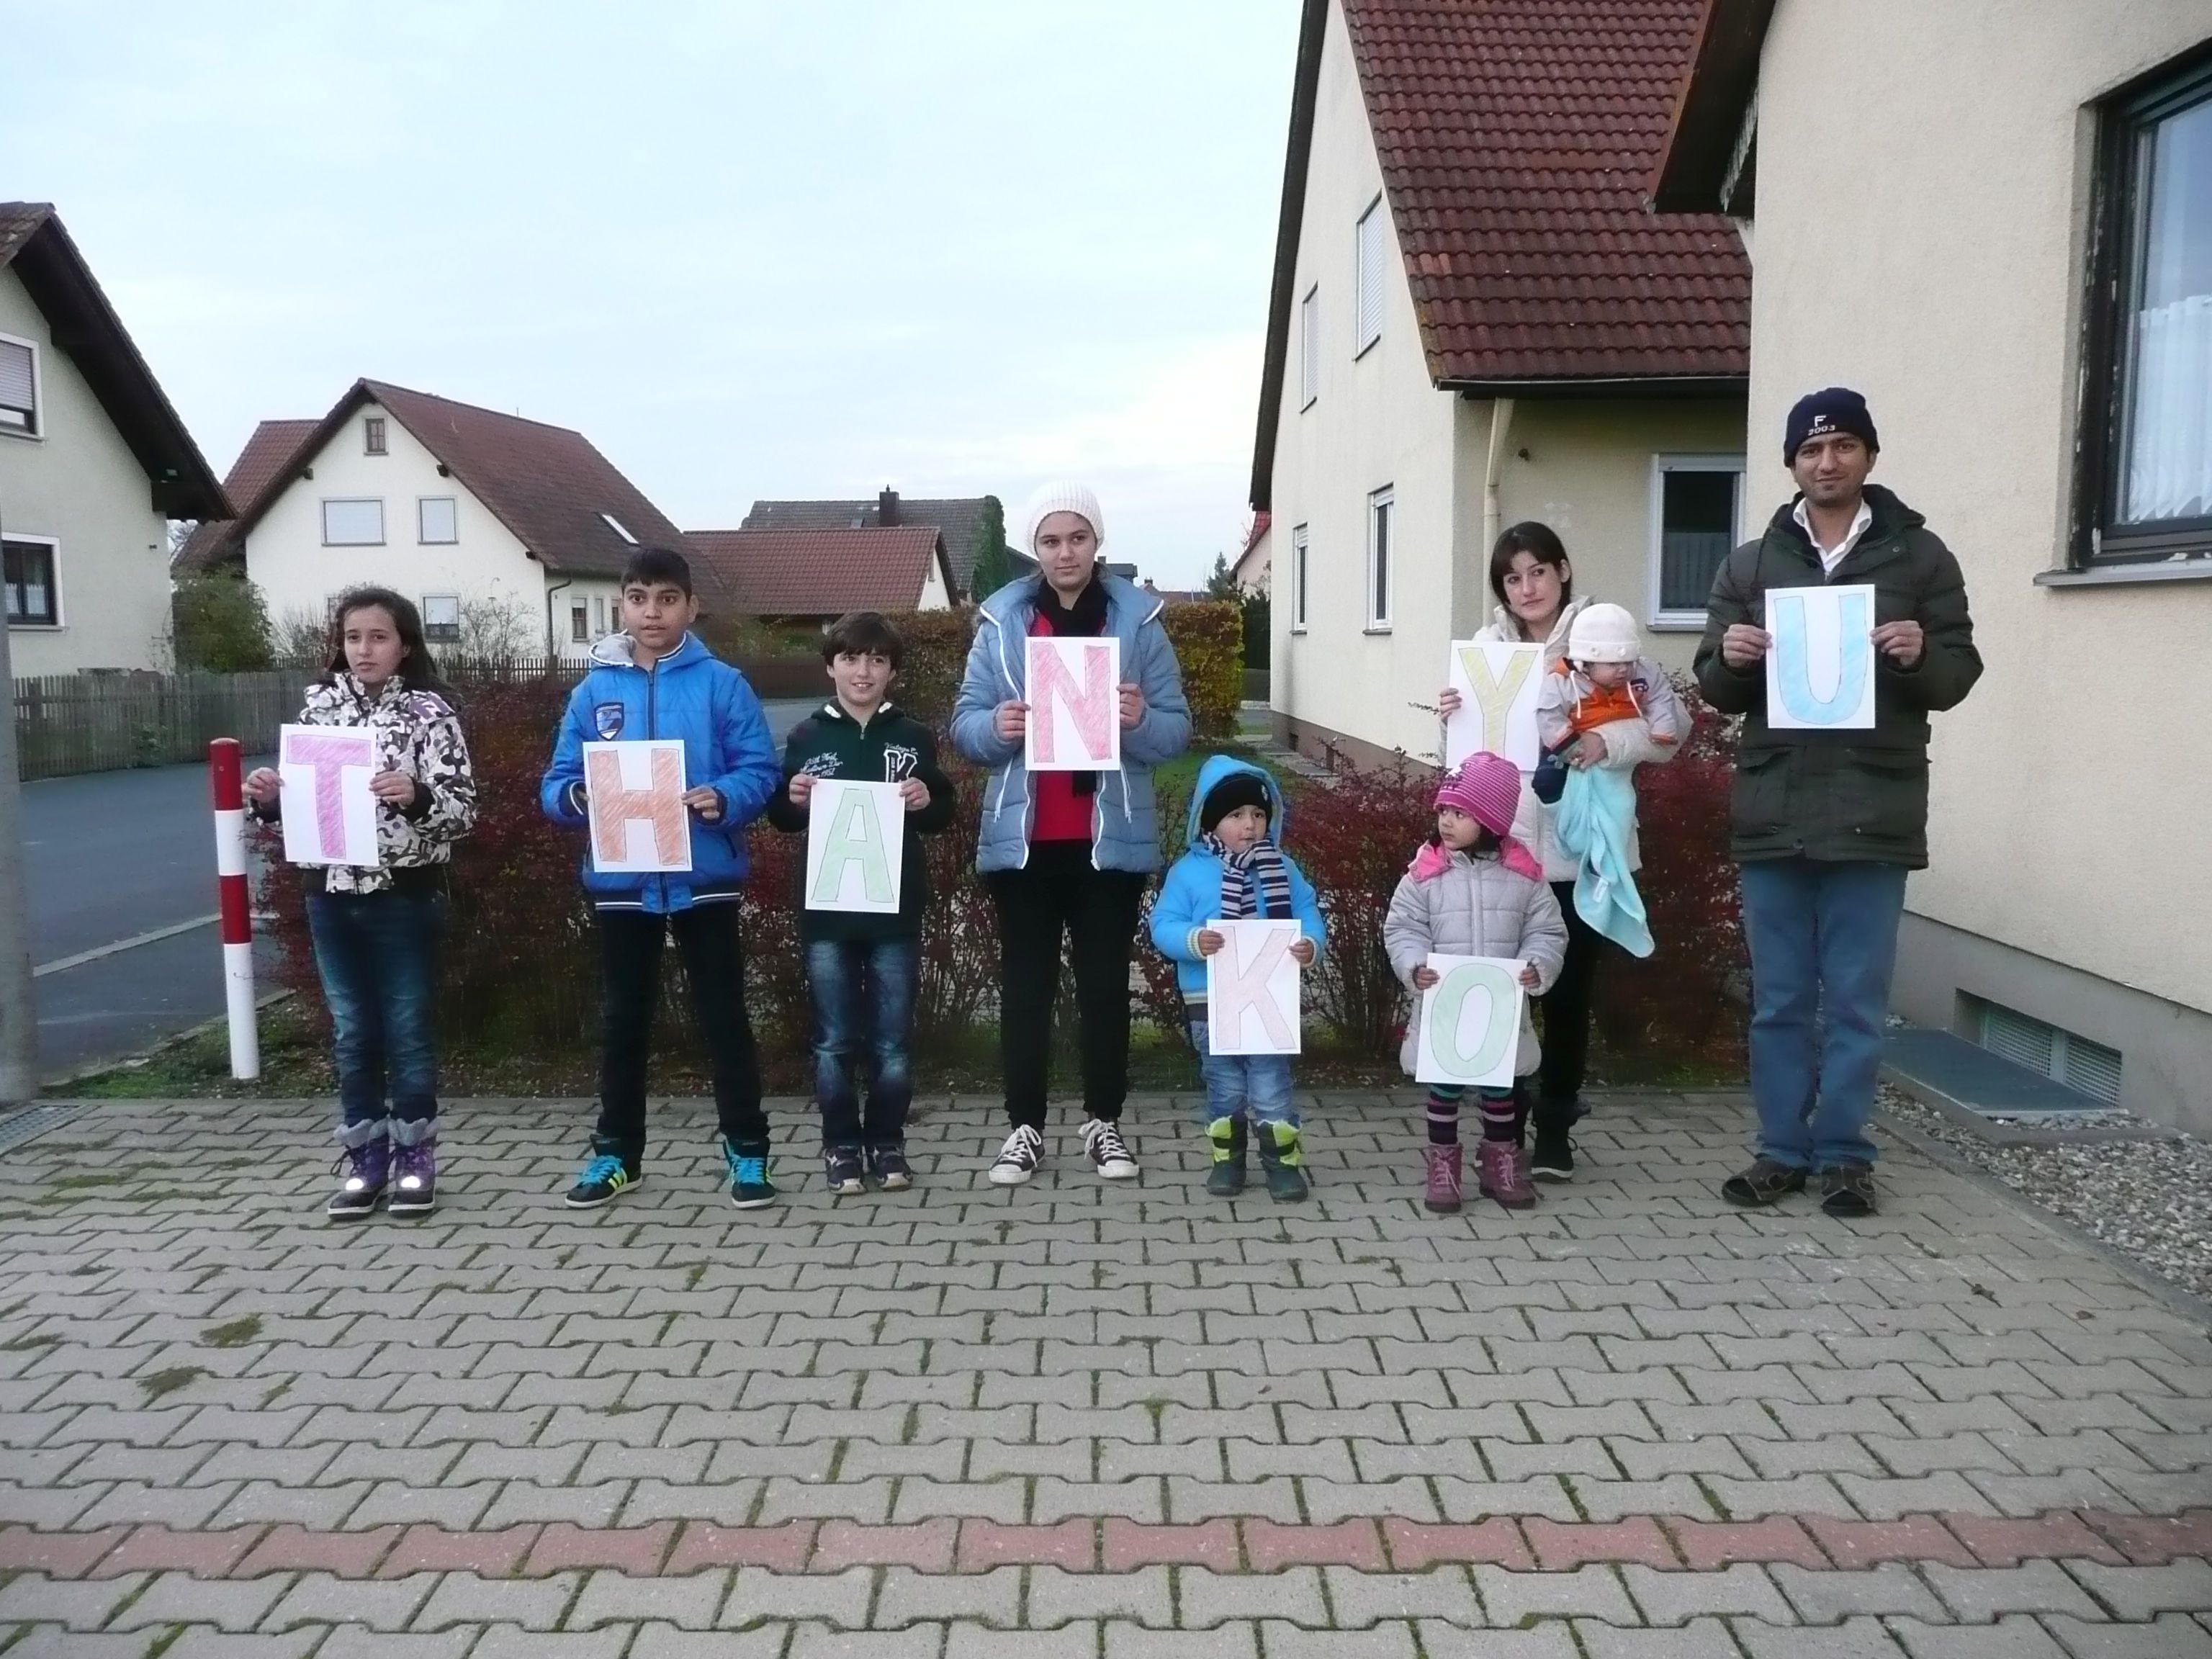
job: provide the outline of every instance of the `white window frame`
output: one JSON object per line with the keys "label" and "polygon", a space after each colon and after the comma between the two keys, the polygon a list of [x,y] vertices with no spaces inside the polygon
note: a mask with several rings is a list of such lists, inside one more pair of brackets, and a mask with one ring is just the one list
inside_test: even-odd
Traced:
{"label": "white window frame", "polygon": [[1385,272],[1389,226],[1383,195],[1378,192],[1355,223],[1354,360],[1358,359],[1380,341],[1383,331]]}
{"label": "white window frame", "polygon": [[605,595],[594,595],[592,601],[592,628],[595,637],[605,637],[608,632],[606,623],[606,611],[607,602]]}
{"label": "white window frame", "polygon": [[[1364,631],[1370,634],[1387,634],[1392,631],[1395,605],[1395,581],[1398,563],[1399,544],[1396,534],[1395,485],[1371,491],[1367,496],[1364,600],[1366,619]],[[1378,525],[1388,526],[1378,539]],[[1378,550],[1381,555],[1382,568],[1378,581]]]}
{"label": "white window frame", "polygon": [[[31,425],[26,428],[0,423],[0,435],[27,441],[42,441],[47,434],[47,411],[43,386],[43,355],[39,342],[27,337],[0,332],[0,343],[24,347],[30,353],[33,407],[30,412]],[[10,538],[14,539],[35,539],[29,538]]]}
{"label": "white window frame", "polygon": [[1310,286],[1300,304],[1300,410],[1312,407],[1318,398],[1321,369],[1321,316],[1319,307],[1319,285]]}
{"label": "white window frame", "polygon": [[[382,546],[386,544],[387,530],[382,498],[340,497],[321,499],[320,505],[322,546],[331,547]],[[328,510],[332,505],[373,505],[377,508],[378,532],[374,541],[354,540],[334,541],[331,538]]]}
{"label": "white window frame", "polygon": [[[453,496],[417,497],[417,534],[419,545],[457,545],[459,542],[459,526],[458,498]],[[423,510],[434,502],[442,502],[452,509],[452,535],[434,539],[428,536]]]}
{"label": "white window frame", "polygon": [[1292,529],[1291,537],[1289,627],[1292,635],[1303,635],[1307,631],[1309,615],[1310,526],[1302,523]]}
{"label": "white window frame", "polygon": [[1652,457],[1649,486],[1646,623],[1656,631],[1702,631],[1706,621],[1706,610],[1667,610],[1662,609],[1665,477],[1670,472],[1728,472],[1736,477],[1735,515],[1730,532],[1731,545],[1744,540],[1743,520],[1746,504],[1746,455],[1732,453],[1656,453]]}
{"label": "white window frame", "polygon": [[571,602],[570,609],[570,645],[587,645],[591,642],[589,607],[580,599]]}
{"label": "white window frame", "polygon": [[[426,639],[431,643],[456,643],[459,641],[461,626],[460,596],[456,593],[437,593],[425,592],[422,601],[422,615]],[[450,601],[453,606],[453,621],[449,623],[433,622],[431,613],[433,601]],[[450,632],[436,631],[450,628]]]}
{"label": "white window frame", "polygon": [[[58,631],[67,625],[58,538],[7,530],[0,539],[10,544],[42,545],[47,550],[50,563],[50,584],[53,616],[51,621],[6,618],[6,626],[11,632],[48,633]],[[4,615],[6,602],[3,571],[0,571],[0,615]]]}

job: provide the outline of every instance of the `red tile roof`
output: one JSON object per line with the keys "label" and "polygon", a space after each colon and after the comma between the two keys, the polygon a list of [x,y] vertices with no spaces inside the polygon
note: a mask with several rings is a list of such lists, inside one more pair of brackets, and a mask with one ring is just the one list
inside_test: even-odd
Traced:
{"label": "red tile roof", "polygon": [[896,613],[917,609],[933,560],[937,563],[939,582],[949,584],[940,531],[931,526],[890,527],[866,526],[809,530],[746,530],[691,532],[686,541],[735,595],[735,607],[741,614],[830,617],[862,608]]}
{"label": "red tile roof", "polygon": [[[264,420],[257,426],[225,477],[223,489],[233,503],[252,503],[316,429],[319,422],[311,418]],[[234,550],[234,520],[210,520],[199,522],[174,556],[173,566],[179,572],[204,571],[221,562]]]}

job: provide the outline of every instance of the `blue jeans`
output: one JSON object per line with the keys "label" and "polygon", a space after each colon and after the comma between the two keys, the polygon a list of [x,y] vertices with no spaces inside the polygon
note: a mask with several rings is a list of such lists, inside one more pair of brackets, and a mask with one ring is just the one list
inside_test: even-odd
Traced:
{"label": "blue jeans", "polygon": [[386,891],[372,894],[310,893],[306,902],[316,964],[335,1029],[335,1054],[345,1144],[355,1146],[386,1133],[404,1146],[434,1138],[437,1079],[434,1024],[438,950],[447,902],[440,891]]}
{"label": "blue jeans", "polygon": [[[825,1146],[901,1145],[912,1096],[910,1035],[919,970],[919,939],[911,936],[868,940],[813,940],[805,945],[807,977],[816,1018],[816,1091]],[[865,1121],[860,1103],[863,1056],[872,1059],[872,1079],[867,1090]]]}
{"label": "blue jeans", "polygon": [[1873,1163],[1876,1151],[1868,1134],[1879,1069],[1907,872],[1900,866],[1867,862],[1826,862],[1792,858],[1747,863],[1740,868],[1743,926],[1751,957],[1753,1006],[1749,1048],[1751,1082],[1759,1119],[1759,1153],[1794,1169],[1820,1170],[1844,1162]]}
{"label": "blue jeans", "polygon": [[1192,1040],[1201,1061],[1201,1074],[1207,1092],[1200,1128],[1225,1117],[1260,1123],[1285,1123],[1296,1129],[1300,1121],[1292,1097],[1291,1057],[1284,1054],[1215,1055],[1208,1051],[1208,1024],[1203,1021],[1194,1021],[1190,1028]]}

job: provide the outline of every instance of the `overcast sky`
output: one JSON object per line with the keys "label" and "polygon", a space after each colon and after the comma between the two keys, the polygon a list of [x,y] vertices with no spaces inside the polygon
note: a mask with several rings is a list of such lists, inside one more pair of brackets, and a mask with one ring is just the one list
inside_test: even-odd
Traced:
{"label": "overcast sky", "polygon": [[1069,472],[1097,486],[1113,550],[1171,586],[1194,582],[1237,534],[1243,513],[1298,8],[1295,0],[737,0],[724,3],[201,3],[167,6],[0,0],[9,95],[0,100],[0,198],[52,200],[218,474],[260,417],[319,416],[362,374],[580,428],[684,528],[733,527],[756,496],[999,494],[1012,514],[1036,483]]}

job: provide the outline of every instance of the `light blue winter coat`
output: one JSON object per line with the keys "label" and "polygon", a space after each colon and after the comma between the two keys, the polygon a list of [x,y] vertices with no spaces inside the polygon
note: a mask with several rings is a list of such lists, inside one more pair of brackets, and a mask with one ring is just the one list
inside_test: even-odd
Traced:
{"label": "light blue winter coat", "polygon": [[[1179,756],[1189,744],[1190,720],[1173,647],[1158,620],[1164,603],[1124,579],[1100,572],[1108,598],[1108,631],[1120,641],[1122,678],[1140,686],[1146,709],[1137,726],[1121,731],[1121,766],[1100,775],[1093,812],[1092,863],[1097,868],[1150,873],[1160,866],[1152,769]],[[1024,577],[1000,589],[982,603],[950,730],[954,746],[967,759],[993,770],[983,792],[976,867],[984,872],[1021,868],[1027,863],[1033,802],[1021,741],[1005,739],[995,730],[996,710],[1006,702],[1026,702],[1025,640],[1036,613],[1041,578]]]}
{"label": "light blue winter coat", "polygon": [[[1190,804],[1188,828],[1188,851],[1170,867],[1152,911],[1151,934],[1157,949],[1177,964],[1177,984],[1188,1000],[1205,996],[1206,963],[1195,949],[1194,934],[1210,921],[1220,918],[1224,860],[1199,844],[1201,810],[1207,794],[1224,780],[1237,773],[1249,773],[1261,779],[1269,795],[1271,811],[1267,838],[1280,849],[1287,810],[1275,778],[1265,769],[1229,756],[1213,756],[1203,763]],[[1315,891],[1295,862],[1285,854],[1284,862],[1291,895],[1291,915],[1318,952],[1325,939],[1324,922]],[[1256,920],[1272,918],[1261,892]]]}

